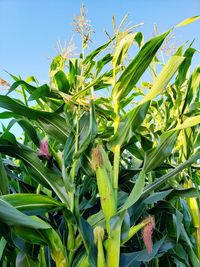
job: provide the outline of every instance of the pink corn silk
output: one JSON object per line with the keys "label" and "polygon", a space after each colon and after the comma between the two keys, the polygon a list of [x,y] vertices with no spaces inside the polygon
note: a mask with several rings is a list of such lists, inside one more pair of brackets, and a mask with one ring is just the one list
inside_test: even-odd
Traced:
{"label": "pink corn silk", "polygon": [[149,220],[148,224],[145,225],[142,231],[142,237],[147,250],[147,252],[149,255],[152,251],[152,237],[153,231],[155,228],[155,222],[154,217],[150,216],[149,215]]}
{"label": "pink corn silk", "polygon": [[38,154],[39,156],[43,156],[47,158],[48,160],[50,157],[50,155],[48,147],[48,141],[46,140],[42,140],[40,143],[40,149]]}

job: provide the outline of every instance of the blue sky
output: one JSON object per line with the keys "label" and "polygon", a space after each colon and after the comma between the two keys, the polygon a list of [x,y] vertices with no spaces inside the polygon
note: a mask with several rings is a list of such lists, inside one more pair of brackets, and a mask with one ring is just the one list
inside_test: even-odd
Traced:
{"label": "blue sky", "polygon": [[[56,44],[59,38],[62,41],[66,40],[68,42],[73,34],[72,27],[73,18],[78,14],[83,1],[77,0],[0,0],[0,27],[1,31],[0,50],[0,77],[9,80],[8,75],[3,71],[6,70],[16,75],[21,75],[23,79],[28,76],[33,75],[37,77],[41,83],[48,81],[48,73],[50,61],[56,54]],[[90,19],[95,31],[93,38],[95,41],[94,48],[106,40],[104,29],[112,33],[111,18],[114,14],[118,23],[126,13],[129,13],[129,20],[133,25],[144,21],[144,25],[140,29],[144,33],[146,41],[152,35],[153,29],[153,24],[156,23],[160,32],[164,31],[188,17],[200,14],[200,0],[170,0],[166,1],[158,0],[103,0],[99,1],[91,0],[85,0],[85,5],[88,11],[87,16]],[[182,44],[186,40],[192,41],[195,37],[195,47],[200,50],[200,21],[196,22],[174,31],[178,44]],[[193,64],[196,65],[200,60],[199,54]],[[79,46],[78,39],[76,38],[76,46]]]}

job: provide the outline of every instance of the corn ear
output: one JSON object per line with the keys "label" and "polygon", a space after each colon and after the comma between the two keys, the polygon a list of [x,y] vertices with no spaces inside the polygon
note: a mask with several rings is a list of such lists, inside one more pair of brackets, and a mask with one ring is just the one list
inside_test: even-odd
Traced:
{"label": "corn ear", "polygon": [[94,232],[94,236],[95,242],[97,245],[98,250],[97,261],[97,267],[104,267],[106,266],[105,261],[104,251],[103,246],[103,242],[102,244],[104,237],[104,229],[102,227],[98,226],[96,228],[95,226]]}
{"label": "corn ear", "polygon": [[[192,218],[194,229],[195,227],[195,235],[197,251],[198,256],[200,259],[200,211],[197,199],[194,197],[190,198],[187,198],[186,200],[188,204],[189,210]],[[187,188],[192,188],[193,184],[191,179],[187,182],[185,182],[184,187]]]}
{"label": "corn ear", "polygon": [[111,179],[110,174],[110,165],[108,168],[108,159],[106,154],[102,147],[102,146],[99,145],[93,150],[92,155],[92,167],[96,172],[97,184],[100,198],[101,206],[104,215],[107,222],[109,221],[112,216],[116,213],[117,208],[114,196],[114,191],[113,191]]}
{"label": "corn ear", "polygon": [[[191,198],[187,198],[187,201],[191,216],[192,216],[193,224],[195,228],[200,228],[200,212],[197,200],[197,199],[193,197]],[[185,187],[187,188],[191,188],[192,186],[192,180],[189,180],[189,181],[185,183]]]}

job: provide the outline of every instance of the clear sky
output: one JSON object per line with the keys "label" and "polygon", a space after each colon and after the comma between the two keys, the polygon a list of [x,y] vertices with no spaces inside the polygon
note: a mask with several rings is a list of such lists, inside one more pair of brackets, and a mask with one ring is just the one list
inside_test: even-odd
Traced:
{"label": "clear sky", "polygon": [[[0,0],[0,77],[12,83],[13,82],[4,70],[16,75],[20,75],[24,79],[32,75],[36,77],[41,83],[48,82],[48,76],[50,60],[57,54],[56,47],[58,40],[69,42],[73,33],[72,28],[72,24],[74,17],[80,13],[80,8],[82,4],[82,0]],[[154,22],[156,23],[160,32],[162,32],[170,28],[185,19],[196,15],[200,15],[200,0],[100,0],[84,0],[87,11],[87,16],[91,21],[96,33],[92,36],[95,42],[91,49],[101,45],[107,38],[104,32],[105,28],[108,32],[112,33],[112,25],[111,21],[112,15],[115,15],[117,22],[121,21],[125,14],[129,13],[129,20],[133,25],[144,21],[144,25],[138,29],[144,33],[146,40],[152,36]],[[195,38],[195,47],[200,51],[200,20],[194,23],[178,29],[174,31],[177,42],[180,45],[188,40],[191,41]],[[195,66],[200,63],[200,54],[196,54],[192,65]],[[16,126],[11,129],[20,136],[22,131]],[[75,38],[77,49],[80,45],[80,41],[76,36]],[[9,120],[5,120],[3,122],[5,126]]]}
{"label": "clear sky", "polygon": [[[69,41],[72,35],[72,23],[75,16],[78,15],[82,2],[82,0],[0,0],[0,30],[1,34],[0,43],[0,77],[9,80],[8,76],[4,71],[4,69],[16,75],[21,75],[24,79],[28,76],[33,75],[37,77],[41,83],[48,81],[48,73],[50,61],[56,54],[56,44],[58,39]],[[134,24],[144,22],[144,25],[138,29],[144,32],[146,41],[152,35],[153,29],[153,24],[156,23],[160,32],[164,31],[188,17],[200,14],[200,0],[122,0],[95,0],[85,0],[85,5],[88,11],[87,16],[90,19],[95,31],[93,38],[95,41],[94,48],[106,40],[104,29],[112,33],[111,18],[114,14],[118,22],[122,19],[125,14],[129,12],[129,20]],[[192,41],[195,37],[195,47],[200,50],[200,21],[196,22],[174,31],[178,44],[182,44],[186,40]],[[199,54],[194,62],[195,66],[200,60]],[[79,43],[75,44],[78,48]]]}

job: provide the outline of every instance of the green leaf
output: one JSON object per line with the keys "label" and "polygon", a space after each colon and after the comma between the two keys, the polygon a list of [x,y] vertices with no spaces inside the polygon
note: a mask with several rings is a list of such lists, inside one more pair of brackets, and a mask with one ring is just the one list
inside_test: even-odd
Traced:
{"label": "green leaf", "polygon": [[93,229],[92,228],[88,222],[81,217],[80,218],[79,222],[80,232],[83,239],[83,242],[85,246],[88,256],[89,263],[91,267],[96,267],[97,258],[97,254],[96,247],[94,243]]}
{"label": "green leaf", "polygon": [[114,87],[112,93],[114,97],[118,98],[118,100],[119,100],[125,97],[129,94],[149,65],[154,57],[156,53],[162,44],[164,40],[169,33],[169,31],[168,31],[163,34],[154,38],[153,38],[144,45],[136,56],[130,64],[126,67],[124,71],[119,78]]}
{"label": "green leaf", "polygon": [[44,84],[33,91],[28,100],[30,101],[39,99],[40,98],[46,97],[50,96],[50,89],[48,85],[46,84]]}
{"label": "green leaf", "polygon": [[37,121],[42,126],[43,130],[51,136],[55,138],[60,141],[65,143],[66,139],[68,135],[68,129],[66,126],[65,119],[57,114],[56,113],[44,112],[29,108],[7,96],[0,95],[0,107],[11,111],[17,114],[18,115],[23,116],[29,119]]}
{"label": "green leaf", "polygon": [[173,220],[176,227],[176,242],[178,243],[179,238],[180,236],[181,230],[180,225],[182,224],[183,218],[183,214],[179,211],[176,209],[176,213],[174,214],[173,215]]}
{"label": "green leaf", "polygon": [[51,170],[44,166],[42,162],[39,159],[36,153],[26,147],[22,145],[8,145],[4,143],[0,140],[0,152],[15,158],[21,159],[27,167],[30,173],[34,180],[46,187],[52,189],[60,199],[62,202],[66,202],[67,200],[66,192],[65,191],[63,181],[60,176]]}
{"label": "green leaf", "polygon": [[113,70],[109,71],[107,71],[95,79],[94,79],[89,83],[87,83],[84,89],[73,95],[72,100],[75,100],[83,96],[88,92],[91,87],[94,87],[94,90],[99,90],[103,88],[109,87],[110,84],[111,86],[111,79],[113,74]]}
{"label": "green leaf", "polygon": [[90,111],[88,114],[84,114],[80,121],[80,125],[79,142],[79,146],[78,150],[75,155],[76,158],[78,158],[83,151],[85,151],[88,147],[94,140],[95,137],[97,133],[97,126],[95,110],[93,101],[91,101],[90,104]]}
{"label": "green leaf", "polygon": [[197,67],[194,71],[189,80],[189,82],[185,97],[185,100],[183,104],[182,113],[184,113],[186,109],[188,109],[193,100],[199,91],[200,85],[200,67]]}
{"label": "green leaf", "polygon": [[18,116],[14,113],[12,112],[10,112],[4,111],[6,112],[1,112],[0,115],[0,119],[9,119],[14,117],[14,118]]}
{"label": "green leaf", "polygon": [[50,91],[51,93],[49,86],[47,84],[41,85],[43,86],[36,87],[22,80],[18,80],[12,84],[7,94],[7,95],[13,91],[19,86],[22,86],[22,88],[25,88],[31,96],[29,97],[29,101],[34,100],[36,100],[42,97],[49,96],[50,96]]}
{"label": "green leaf", "polygon": [[96,67],[96,76],[100,73],[103,67],[112,60],[113,56],[109,53],[110,54],[106,54],[103,58],[98,61],[97,60]]}
{"label": "green leaf", "polygon": [[47,229],[51,227],[46,223],[40,219],[36,217],[30,217],[24,214],[16,209],[11,205],[4,200],[2,199],[0,199],[0,221],[8,225],[13,226],[17,225],[20,226],[24,226],[36,229]]}
{"label": "green leaf", "polygon": [[9,90],[7,94],[7,95],[13,91],[19,86],[21,85],[24,88],[31,94],[33,91],[37,89],[38,88],[34,86],[29,84],[29,83],[26,82],[20,79],[16,78],[15,77],[16,82],[15,82],[11,85]]}
{"label": "green leaf", "polygon": [[148,103],[144,103],[144,104],[134,108],[134,109],[128,112],[127,113],[121,120],[119,127],[116,133],[111,139],[109,143],[113,148],[118,145],[122,145],[122,144],[127,142],[130,138],[132,133],[138,126],[142,124],[143,120],[144,120],[148,110],[149,106],[149,101]]}
{"label": "green leaf", "polygon": [[18,194],[13,194],[5,195],[1,197],[0,198],[4,200],[10,204],[18,210],[29,215],[34,215],[44,213],[57,208],[61,208],[62,204],[53,198],[48,196],[38,194],[34,194],[16,193]]}
{"label": "green leaf", "polygon": [[40,267],[39,261],[35,259],[34,259],[29,255],[24,252],[18,252],[16,260],[16,267]]}
{"label": "green leaf", "polygon": [[140,197],[142,195],[145,183],[145,179],[146,177],[145,172],[141,171],[137,180],[134,187],[133,188],[129,196],[120,210],[121,211],[125,210],[131,207]]}
{"label": "green leaf", "polygon": [[1,136],[0,138],[3,142],[11,144],[17,144],[17,141],[15,136],[11,133],[6,130]]}
{"label": "green leaf", "polygon": [[170,178],[171,178],[180,172],[184,169],[191,166],[194,163],[200,158],[200,153],[199,149],[196,153],[183,163],[178,166],[171,171],[161,177],[153,182],[149,185],[144,188],[144,190],[143,195],[145,196],[151,192],[158,189],[161,185],[162,185]]}
{"label": "green leaf", "polygon": [[111,42],[116,38],[114,37],[112,38],[107,42],[101,46],[94,50],[88,55],[86,57],[83,62],[84,65],[89,63],[90,62],[101,52],[109,46]]}
{"label": "green leaf", "polygon": [[143,169],[145,172],[146,173],[154,169],[162,163],[163,163],[165,159],[167,159],[172,152],[173,149],[177,139],[178,131],[169,131],[165,133],[163,133],[160,137],[160,141],[157,147],[150,152],[147,156],[144,163]]}
{"label": "green leaf", "polygon": [[141,198],[141,200],[139,199],[132,208],[130,212],[130,216],[131,216],[132,223],[136,223],[142,214],[144,210],[146,205],[152,204],[156,204],[158,201],[163,200],[172,192],[172,189],[169,190],[161,191],[160,192],[152,193],[147,197],[145,199]]}
{"label": "green leaf", "polygon": [[1,155],[0,153],[0,194],[7,194],[9,191],[9,182],[6,171],[4,167]]}
{"label": "green leaf", "polygon": [[0,261],[1,261],[4,250],[7,244],[7,242],[4,237],[1,237],[0,242]]}
{"label": "green leaf", "polygon": [[181,229],[181,236],[187,244],[187,251],[191,261],[193,267],[198,267],[200,264],[200,262],[193,249],[193,246],[189,237],[188,236],[188,235],[185,229],[183,224],[179,225],[179,226]]}
{"label": "green leaf", "polygon": [[[148,262],[155,258],[158,253],[159,253],[159,248],[161,251],[161,247],[164,243],[165,238],[162,238],[162,239],[156,242],[156,244],[154,244],[152,248],[152,251],[149,255],[146,250],[143,250],[138,252],[126,253],[122,253],[120,259],[120,266],[123,267],[127,267],[136,266],[138,265],[134,265],[138,262]],[[170,246],[169,248],[171,249],[172,247]],[[138,266],[140,266],[139,264]]]}
{"label": "green leaf", "polygon": [[199,191],[195,188],[190,188],[188,189],[174,189],[170,195],[169,197],[171,198],[172,196],[172,198],[175,197],[186,198],[184,197],[190,198],[194,198],[198,197],[199,193],[200,195],[200,191],[198,192]]}
{"label": "green leaf", "polygon": [[41,229],[37,230],[33,229],[18,227],[14,227],[13,229],[16,235],[25,240],[29,243],[33,244],[44,245],[48,245],[50,249],[51,253],[51,255],[56,264],[56,266],[66,266],[66,252],[59,235],[55,230],[49,227],[49,229]]}
{"label": "green leaf", "polygon": [[70,166],[72,164],[74,152],[75,150],[75,137],[73,132],[72,132],[67,139],[64,149],[64,161],[66,166]]}
{"label": "green leaf", "polygon": [[186,25],[192,23],[197,20],[200,19],[200,16],[194,16],[190,18],[188,18],[186,19],[181,22],[174,27],[181,27]]}
{"label": "green leaf", "polygon": [[40,146],[40,141],[36,130],[31,123],[26,120],[25,120],[19,119],[21,120],[17,120],[18,123],[29,137],[34,144],[38,147]]}
{"label": "green leaf", "polygon": [[153,99],[158,95],[161,94],[177,70],[178,68],[185,58],[181,56],[172,56],[166,64],[162,70],[157,77],[152,88],[151,89],[144,97],[140,103],[141,104],[142,104]]}
{"label": "green leaf", "polygon": [[162,200],[171,193],[173,189],[169,189],[169,190],[162,191],[154,193],[152,193],[149,197],[144,200],[144,203],[147,204],[151,204],[155,203],[154,204],[161,200]]}
{"label": "green leaf", "polygon": [[184,55],[185,59],[184,60],[181,64],[179,68],[176,82],[177,85],[180,86],[184,83],[187,78],[189,68],[191,64],[192,58],[194,54],[197,50],[191,47],[190,47],[185,51]]}
{"label": "green leaf", "polygon": [[51,255],[56,264],[56,266],[60,266],[63,267],[67,266],[66,251],[66,250],[58,233],[52,228],[48,229],[42,230],[39,231],[42,232],[42,236],[45,235],[45,237],[49,246],[51,251]]}
{"label": "green leaf", "polygon": [[54,77],[58,88],[59,90],[65,93],[68,93],[70,89],[70,85],[65,73],[61,70],[57,72]]}

